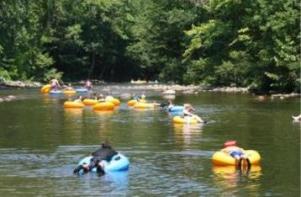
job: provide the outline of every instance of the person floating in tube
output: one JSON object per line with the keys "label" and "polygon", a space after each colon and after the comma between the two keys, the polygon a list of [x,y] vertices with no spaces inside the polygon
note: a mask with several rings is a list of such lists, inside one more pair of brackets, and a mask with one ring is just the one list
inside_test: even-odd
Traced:
{"label": "person floating in tube", "polygon": [[103,161],[105,161],[110,162],[113,156],[114,156],[119,153],[117,153],[108,142],[103,142],[105,143],[102,143],[100,148],[95,151],[91,153],[92,157],[89,164],[86,164],[80,165],[75,168],[73,172],[75,174],[77,174],[82,170],[86,173],[90,171],[94,168],[96,167],[97,170],[96,171],[99,176],[101,176],[105,174]]}
{"label": "person floating in tube", "polygon": [[[245,153],[244,149],[241,148],[237,146],[237,142],[234,140],[229,140],[224,143],[224,147],[221,151],[226,153],[228,154],[236,160],[237,167],[240,169],[245,166],[249,169],[251,165],[250,161]],[[242,166],[243,162],[244,161],[248,164],[243,166]]]}
{"label": "person floating in tube", "polygon": [[172,101],[173,100],[168,100],[168,106],[167,107],[169,112],[174,106],[174,105]]}
{"label": "person floating in tube", "polygon": [[50,81],[50,85],[52,90],[56,90],[61,87],[61,86],[58,80],[57,79],[53,79]]}
{"label": "person floating in tube", "polygon": [[205,122],[202,118],[195,114],[195,110],[192,106],[191,104],[184,104],[183,115],[184,113],[184,118],[189,118],[193,117],[194,118],[200,123],[205,123]]}
{"label": "person floating in tube", "polygon": [[93,86],[91,81],[88,79],[85,83],[85,88],[89,90],[91,90]]}

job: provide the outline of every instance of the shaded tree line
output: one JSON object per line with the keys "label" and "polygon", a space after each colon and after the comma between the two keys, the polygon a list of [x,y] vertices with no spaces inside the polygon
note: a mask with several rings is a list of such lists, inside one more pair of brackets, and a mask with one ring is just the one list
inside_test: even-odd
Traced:
{"label": "shaded tree line", "polygon": [[276,1],[258,0],[128,0],[40,0],[33,1],[24,0],[0,1],[0,78],[5,79],[37,80],[46,81],[53,77],[62,77],[66,80],[77,80],[89,78],[102,80],[119,82],[134,79],[159,80],[165,82],[174,82],[184,84],[201,84],[211,86],[248,86],[258,91],[279,91],[283,92],[300,91],[300,4],[293,0],[280,0]]}

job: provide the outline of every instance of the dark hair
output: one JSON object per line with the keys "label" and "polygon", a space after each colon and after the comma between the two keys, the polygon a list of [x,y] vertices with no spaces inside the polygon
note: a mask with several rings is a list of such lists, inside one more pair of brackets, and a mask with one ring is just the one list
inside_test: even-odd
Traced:
{"label": "dark hair", "polygon": [[160,107],[164,108],[165,107],[169,105],[166,103],[162,103],[161,102]]}
{"label": "dark hair", "polygon": [[101,147],[104,148],[112,148],[110,144],[106,139],[105,142],[101,144]]}

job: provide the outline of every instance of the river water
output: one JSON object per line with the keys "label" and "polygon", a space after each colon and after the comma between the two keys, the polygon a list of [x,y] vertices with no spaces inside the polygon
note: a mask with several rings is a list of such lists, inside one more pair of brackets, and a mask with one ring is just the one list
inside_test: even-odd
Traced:
{"label": "river water", "polygon": [[[9,102],[0,102],[0,196],[138,196],[300,196],[300,124],[292,122],[291,116],[300,113],[300,98],[295,98],[284,100],[271,100],[257,101],[253,96],[246,94],[206,93],[188,96],[176,96],[175,104],[191,103],[196,109],[197,113],[207,120],[208,124],[201,126],[181,125],[174,125],[171,120],[171,116],[162,110],[138,111],[128,108],[124,100],[118,109],[111,113],[96,113],[90,107],[82,110],[64,110],[63,103],[67,98],[40,94],[35,88],[28,90],[0,90],[0,96],[12,94],[17,96],[16,100]],[[100,177],[93,173],[80,176],[76,176],[71,173],[79,160],[93,151],[106,139],[110,141],[116,149],[128,157],[131,163],[129,171]],[[262,161],[260,166],[253,166],[249,173],[240,172],[232,168],[222,168],[214,167],[211,162],[211,156],[222,147],[223,142],[229,139],[236,139],[242,148],[257,150],[261,155]],[[156,92],[145,92],[148,98],[160,102],[164,99]]]}

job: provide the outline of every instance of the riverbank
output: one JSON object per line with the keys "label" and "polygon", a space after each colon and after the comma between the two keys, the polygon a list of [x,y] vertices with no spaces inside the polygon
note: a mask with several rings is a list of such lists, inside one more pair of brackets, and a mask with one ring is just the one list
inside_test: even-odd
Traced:
{"label": "riverbank", "polygon": [[[164,95],[191,94],[198,94],[202,92],[210,92],[233,93],[252,93],[248,87],[207,87],[199,85],[186,85],[170,84],[148,83],[139,84],[135,83],[108,83],[101,81],[93,81],[95,86],[99,87],[104,91],[111,92],[109,91],[113,89],[118,90],[122,90],[124,92],[132,90],[139,91],[159,91]],[[0,88],[40,88],[43,84],[39,82],[27,81],[0,81]],[[257,95],[259,100],[263,100],[267,98],[267,97],[271,97],[271,99],[284,99],[294,97],[301,97],[301,93],[276,93],[278,94],[273,94]],[[73,81],[72,85],[84,85],[84,81],[74,82]]]}
{"label": "riverbank", "polygon": [[188,85],[168,84],[101,84],[101,87],[105,89],[106,90],[113,89],[134,90],[145,90],[145,91],[149,90],[156,91],[161,91],[163,95],[164,94],[168,95],[169,94],[197,94],[203,92],[219,92],[240,93],[249,93],[249,89],[248,88],[240,87],[220,87],[210,88],[198,85]]}
{"label": "riverbank", "polygon": [[38,88],[42,86],[43,85],[39,82],[27,81],[21,81],[17,80],[19,81],[0,81],[0,88]]}

